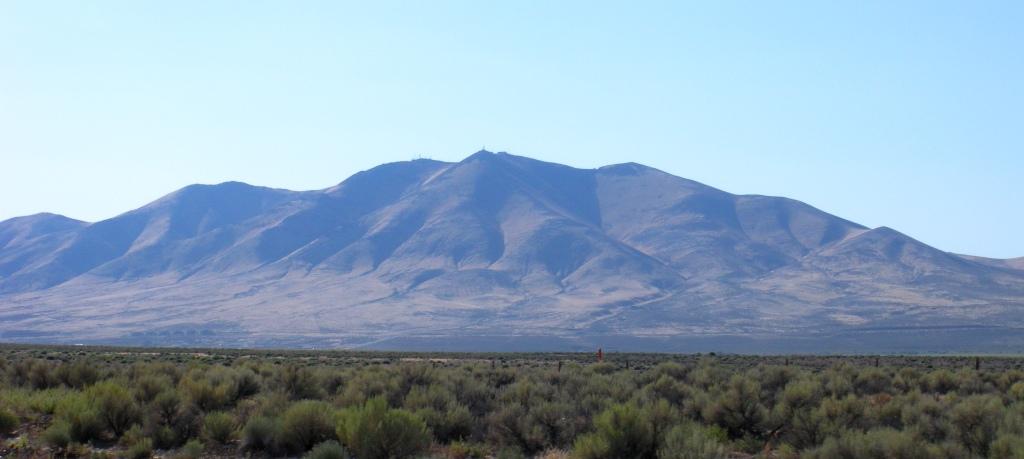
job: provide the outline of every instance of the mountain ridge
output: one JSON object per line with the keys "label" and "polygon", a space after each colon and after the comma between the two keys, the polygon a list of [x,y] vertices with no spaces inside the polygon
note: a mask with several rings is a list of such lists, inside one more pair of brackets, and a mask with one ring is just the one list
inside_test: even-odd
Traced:
{"label": "mountain ridge", "polygon": [[[379,165],[322,190],[292,191],[232,182],[184,187],[142,207],[99,222],[87,223],[47,213],[0,221],[0,340],[292,346],[449,346],[475,334],[481,343],[505,335],[508,347],[550,341],[556,347],[587,346],[607,340],[623,340],[639,350],[660,350],[695,342],[728,346],[758,338],[785,348],[813,335],[827,346],[869,346],[864,330],[890,329],[923,330],[1013,330],[1024,325],[1024,262],[957,255],[936,249],[888,227],[868,228],[793,199],[758,195],[737,195],[633,162],[586,170],[483,149],[456,163],[423,159]],[[934,350],[939,335],[905,349]],[[985,349],[1017,341],[977,341]]]}

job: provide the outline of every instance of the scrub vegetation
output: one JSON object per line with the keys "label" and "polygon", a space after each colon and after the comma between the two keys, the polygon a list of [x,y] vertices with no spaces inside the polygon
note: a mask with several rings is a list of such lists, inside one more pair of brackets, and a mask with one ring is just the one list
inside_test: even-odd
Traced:
{"label": "scrub vegetation", "polygon": [[162,457],[455,458],[831,458],[1024,458],[1024,361],[1013,358],[933,357],[670,355],[606,353],[600,363],[593,354],[453,354],[1,346],[0,351],[0,457]]}

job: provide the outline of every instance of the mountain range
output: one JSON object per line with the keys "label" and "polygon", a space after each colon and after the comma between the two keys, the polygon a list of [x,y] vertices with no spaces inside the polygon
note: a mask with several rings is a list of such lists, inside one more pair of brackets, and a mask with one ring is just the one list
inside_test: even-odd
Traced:
{"label": "mountain range", "polygon": [[40,214],[0,221],[0,341],[198,346],[345,347],[468,350],[616,350],[763,352],[1019,352],[1024,349],[1024,259],[998,260],[943,252],[888,227],[868,228],[791,199],[756,195],[736,195],[635,163],[580,169],[507,154],[480,151],[455,164],[425,159],[380,165],[321,191],[288,191],[233,182],[185,187],[145,206],[93,224],[53,214]]}

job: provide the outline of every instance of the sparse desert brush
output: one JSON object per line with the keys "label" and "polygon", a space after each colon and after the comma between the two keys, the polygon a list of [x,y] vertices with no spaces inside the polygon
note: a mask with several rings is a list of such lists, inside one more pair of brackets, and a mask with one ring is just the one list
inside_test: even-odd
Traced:
{"label": "sparse desert brush", "polygon": [[426,453],[454,458],[495,457],[581,457],[715,458],[768,453],[769,457],[1021,457],[1024,445],[1024,374],[1016,360],[987,358],[979,371],[974,359],[935,357],[882,357],[865,357],[629,356],[629,367],[613,355],[596,365],[591,355],[550,357],[544,354],[447,356],[433,360],[395,353],[295,352],[290,353],[222,351],[147,353],[75,350],[64,354],[52,351],[13,352],[0,348],[0,408],[18,419],[0,415],[0,424],[19,431],[25,448],[48,448],[56,454],[90,454],[88,445],[109,445],[121,439],[115,455],[145,457],[155,450],[164,457],[195,457],[201,454],[200,439],[211,454],[239,454],[266,457],[417,457]]}

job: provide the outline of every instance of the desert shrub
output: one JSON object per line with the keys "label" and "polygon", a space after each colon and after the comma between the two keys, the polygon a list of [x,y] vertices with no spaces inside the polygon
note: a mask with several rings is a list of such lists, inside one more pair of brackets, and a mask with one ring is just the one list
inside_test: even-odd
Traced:
{"label": "desert shrub", "polygon": [[171,391],[172,385],[170,377],[159,374],[153,375],[145,375],[135,380],[134,387],[137,400],[142,403],[148,403],[152,401],[160,394]]}
{"label": "desert shrub", "polygon": [[119,384],[111,381],[107,381],[90,387],[85,393],[86,397],[90,399],[105,426],[113,433],[115,437],[119,437],[133,425],[140,420],[140,411],[134,399],[130,394],[128,390]]}
{"label": "desert shrub", "polygon": [[67,421],[59,420],[46,429],[43,434],[43,443],[57,450],[65,450],[74,440],[71,431],[71,426]]}
{"label": "desert shrub", "polygon": [[72,363],[59,366],[55,372],[55,377],[63,384],[72,388],[81,389],[93,384],[100,379],[100,371],[90,362],[79,360]]}
{"label": "desert shrub", "polygon": [[793,368],[784,366],[770,365],[761,365],[751,373],[751,377],[757,380],[761,388],[762,393],[765,398],[764,402],[769,405],[773,404],[775,395],[781,393],[786,386],[797,379],[799,373]]}
{"label": "desert shrub", "polygon": [[176,441],[183,442],[190,438],[195,438],[201,435],[203,426],[202,424],[203,418],[202,413],[199,408],[193,405],[189,405],[181,408],[175,416],[172,422],[168,426],[175,432]]}
{"label": "desert shrub", "polygon": [[894,377],[892,383],[894,388],[902,392],[908,392],[920,388],[922,375],[919,371],[913,368],[900,368]]}
{"label": "desert shrub", "polygon": [[404,407],[425,421],[437,440],[443,443],[466,438],[471,432],[474,420],[468,408],[458,403],[452,393],[438,384],[434,384],[428,387],[418,386],[412,387],[405,398]]}
{"label": "desert shrub", "polygon": [[9,434],[19,427],[20,421],[16,415],[5,408],[0,407],[0,435],[4,435]]}
{"label": "desert shrub", "polygon": [[676,406],[682,406],[684,400],[692,397],[692,389],[685,383],[667,374],[662,374],[655,380],[646,386],[645,390],[649,391],[654,397],[664,399]]}
{"label": "desert shrub", "polygon": [[95,405],[82,393],[76,393],[67,396],[59,402],[55,410],[56,418],[67,425],[68,431],[72,439],[77,442],[88,442],[100,438],[104,429],[104,421]]}
{"label": "desert shrub", "polygon": [[184,444],[175,457],[179,459],[199,459],[202,455],[205,446],[199,441],[193,438]]}
{"label": "desert shrub", "polygon": [[490,456],[490,450],[484,445],[467,443],[459,441],[455,441],[448,446],[447,457],[451,459],[483,459]]}
{"label": "desert shrub", "polygon": [[865,428],[867,424],[865,415],[866,407],[864,401],[850,394],[840,399],[832,398],[823,399],[815,411],[815,416],[819,423],[823,433],[829,436],[837,435],[844,430]]}
{"label": "desert shrub", "polygon": [[430,434],[424,422],[414,415],[404,410],[388,408],[386,400],[380,396],[369,400],[361,407],[344,410],[341,414],[337,429],[337,435],[348,448],[360,459],[378,459],[391,458],[396,459],[416,456],[430,445]]}
{"label": "desert shrub", "polygon": [[892,378],[888,373],[878,368],[866,368],[861,370],[854,380],[854,388],[857,393],[863,395],[868,395],[888,392],[892,384]]}
{"label": "desert shrub", "polygon": [[57,386],[61,384],[59,379],[51,364],[45,361],[39,360],[31,360],[27,362],[27,367],[24,371],[25,375],[25,379],[28,385],[37,390],[45,389]]}
{"label": "desert shrub", "polygon": [[1016,382],[1010,386],[1008,393],[1014,400],[1019,401],[1024,401],[1024,381]]}
{"label": "desert shrub", "polygon": [[339,371],[325,370],[320,375],[319,380],[322,388],[327,397],[335,396],[345,385],[347,378],[345,374]]}
{"label": "desert shrub", "polygon": [[815,446],[823,439],[824,435],[822,424],[824,420],[820,414],[815,411],[818,406],[822,391],[819,383],[814,380],[802,380],[789,382],[778,398],[778,402],[772,411],[769,425],[771,430],[768,434],[781,434],[788,442],[799,447]]}
{"label": "desert shrub", "polygon": [[55,388],[40,390],[33,390],[25,388],[11,388],[3,389],[2,384],[2,379],[0,379],[0,406],[20,417],[29,419],[38,415],[53,415],[57,405],[66,397],[73,392],[63,388]]}
{"label": "desert shrub", "polygon": [[467,438],[471,432],[474,420],[468,409],[460,405],[454,404],[440,410],[433,408],[423,408],[414,411],[414,414],[424,421],[439,442],[444,443]]}
{"label": "desert shrub", "polygon": [[304,456],[304,459],[347,459],[349,456],[344,447],[334,440],[327,441],[317,445]]}
{"label": "desert shrub", "polygon": [[724,459],[728,456],[724,443],[725,432],[716,432],[692,423],[685,423],[677,426],[668,431],[657,453],[658,459]]}
{"label": "desert shrub", "polygon": [[125,457],[128,459],[148,459],[152,457],[153,453],[153,447],[152,440],[147,438],[143,438],[129,446],[125,453]]}
{"label": "desert shrub", "polygon": [[191,374],[179,383],[179,390],[194,404],[204,411],[211,411],[226,407],[233,398],[235,389],[229,381],[212,381],[199,377],[195,374]]}
{"label": "desert shrub", "polygon": [[956,372],[956,390],[959,395],[967,395],[980,394],[986,392],[990,389],[985,381],[980,376],[977,372],[972,369],[964,369]]}
{"label": "desert shrub", "polygon": [[178,416],[181,406],[181,397],[176,391],[170,389],[161,392],[154,397],[151,403],[151,409],[160,419],[162,423],[169,425],[173,423]]}
{"label": "desert shrub", "polygon": [[437,379],[436,372],[431,365],[424,363],[404,363],[397,366],[396,382],[399,394],[406,394],[414,387],[430,387]]}
{"label": "desert shrub", "polygon": [[236,368],[234,373],[235,385],[235,401],[258,394],[262,388],[257,375],[251,369],[245,368]]}
{"label": "desert shrub", "polygon": [[776,408],[777,414],[785,419],[793,416],[795,412],[805,411],[809,411],[817,407],[821,399],[822,391],[818,382],[811,380],[801,380],[791,382],[785,386],[779,399]]}
{"label": "desert shrub", "polygon": [[704,418],[726,429],[732,439],[759,433],[767,414],[767,410],[760,402],[760,387],[758,383],[742,375],[736,375],[729,380],[728,389],[719,396],[717,400],[705,409]]}
{"label": "desert shrub", "polygon": [[866,416],[871,427],[890,427],[898,430],[903,427],[902,420],[902,411],[901,400],[895,399],[887,393],[879,393],[866,397],[867,403]]}
{"label": "desert shrub", "polygon": [[677,381],[684,381],[691,370],[692,369],[677,362],[663,362],[658,364],[647,372],[651,382],[664,376],[665,376]]}
{"label": "desert shrub", "polygon": [[252,451],[260,451],[272,453],[279,450],[281,431],[281,424],[277,419],[260,416],[250,419],[242,430],[242,445],[243,450]]}
{"label": "desert shrub", "polygon": [[178,434],[172,427],[156,423],[150,418],[144,425],[143,430],[146,436],[152,439],[154,447],[160,449],[168,449],[179,445],[186,438],[179,438]]}
{"label": "desert shrub", "polygon": [[829,437],[822,446],[809,452],[804,457],[808,459],[927,459],[937,457],[934,451],[930,451],[924,444],[915,441],[910,435],[891,429],[880,429],[864,433],[856,432],[848,432],[837,437]]}
{"label": "desert shrub", "polygon": [[948,436],[950,427],[945,417],[945,407],[932,397],[916,396],[911,403],[903,404],[901,415],[903,426],[921,440],[932,443],[939,443]]}
{"label": "desert shrub", "polygon": [[289,395],[292,400],[315,399],[321,398],[323,394],[321,387],[313,371],[308,368],[302,367],[295,365],[289,365],[281,371],[278,384],[280,389]]}
{"label": "desert shrub", "polygon": [[295,403],[285,411],[282,419],[281,438],[283,445],[293,452],[306,452],[315,445],[334,438],[335,428],[335,416],[334,409],[326,402],[306,400]]}
{"label": "desert shrub", "polygon": [[490,441],[502,447],[509,447],[530,453],[538,452],[544,448],[543,440],[527,425],[527,409],[519,404],[503,404],[487,416],[488,429],[487,436]]}
{"label": "desert shrub", "polygon": [[386,372],[379,368],[370,368],[356,373],[347,383],[339,398],[343,406],[361,406],[368,400],[375,397],[384,397],[390,402],[397,402],[399,391],[397,381]]}
{"label": "desert shrub", "polygon": [[581,459],[608,459],[628,457],[639,458],[653,458],[656,450],[656,440],[650,423],[642,411],[637,407],[628,404],[614,406],[598,415],[594,420],[595,432],[579,437],[573,446],[574,454]]}
{"label": "desert shrub", "polygon": [[[642,410],[647,421],[651,426],[653,438],[657,441],[664,437],[667,431],[682,421],[679,410],[674,407],[667,401],[662,398],[652,402],[648,401],[640,404]],[[570,440],[578,436],[577,432],[570,432]]]}
{"label": "desert shrub", "polygon": [[999,399],[993,396],[985,395],[975,395],[964,399],[954,406],[950,414],[950,420],[955,438],[966,448],[973,453],[984,456],[988,453],[989,446],[995,438],[996,430],[1003,407]]}
{"label": "desert shrub", "polygon": [[820,376],[821,383],[826,395],[835,398],[842,398],[854,391],[853,379],[855,371],[847,365],[839,365],[826,369]]}
{"label": "desert shrub", "polygon": [[235,429],[235,422],[231,415],[223,412],[213,412],[206,415],[203,420],[203,429],[202,427],[203,436],[207,439],[220,444],[226,444],[232,439]]}
{"label": "desert shrub", "polygon": [[989,454],[990,459],[1018,459],[1024,457],[1024,437],[1017,435],[1002,434],[992,443]]}
{"label": "desert shrub", "polygon": [[929,372],[923,379],[923,391],[944,394],[953,391],[957,388],[957,380],[953,373],[944,369]]}

